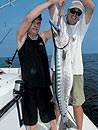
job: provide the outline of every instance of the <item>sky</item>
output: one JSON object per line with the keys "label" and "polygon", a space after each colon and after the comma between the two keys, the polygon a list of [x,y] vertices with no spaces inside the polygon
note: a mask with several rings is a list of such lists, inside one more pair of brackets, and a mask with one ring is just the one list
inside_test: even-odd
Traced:
{"label": "sky", "polygon": [[[9,30],[11,27],[12,29],[2,43],[1,45],[0,43],[0,57],[12,57],[14,55],[15,51],[17,48],[16,33],[20,25],[27,14],[33,9],[37,6],[47,1],[48,0],[16,0],[13,4],[16,6],[14,7],[8,5],[2,8],[0,8],[0,40],[1,42],[3,38]],[[95,7],[93,17],[88,30],[85,37],[83,41],[82,51],[84,54],[87,53],[98,53],[98,0],[93,0]],[[42,12],[42,18],[43,18],[41,26],[40,32],[45,31],[49,29],[50,29],[49,18],[50,20],[48,9],[47,9]],[[46,47],[48,55],[52,55],[53,43],[52,39],[51,39],[47,42]],[[66,12],[68,7],[72,1],[73,0],[67,0],[67,2],[65,6],[65,14]],[[4,5],[4,4],[8,3],[8,0],[0,0],[0,6]]]}

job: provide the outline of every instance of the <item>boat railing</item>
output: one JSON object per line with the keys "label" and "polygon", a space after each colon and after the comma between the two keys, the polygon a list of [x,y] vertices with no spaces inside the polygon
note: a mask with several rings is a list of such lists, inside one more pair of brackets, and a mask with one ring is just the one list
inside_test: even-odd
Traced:
{"label": "boat railing", "polygon": [[19,100],[21,99],[21,95],[18,95],[16,96],[10,101],[2,108],[0,110],[0,118],[2,118],[9,110],[10,108],[11,110],[12,105],[13,107],[16,102],[17,109],[19,120],[20,128],[23,124],[23,119],[21,119],[21,117],[19,105]]}
{"label": "boat railing", "polygon": [[16,106],[19,120],[20,128],[23,124],[23,120],[21,116],[19,104],[19,102],[22,98],[22,96],[25,90],[24,87],[25,82],[21,80],[16,80],[15,82],[15,86],[13,90],[13,99],[10,101],[4,106],[2,106],[4,107],[0,109],[0,118],[2,118],[9,110],[10,109],[14,106],[15,102],[16,104]]}

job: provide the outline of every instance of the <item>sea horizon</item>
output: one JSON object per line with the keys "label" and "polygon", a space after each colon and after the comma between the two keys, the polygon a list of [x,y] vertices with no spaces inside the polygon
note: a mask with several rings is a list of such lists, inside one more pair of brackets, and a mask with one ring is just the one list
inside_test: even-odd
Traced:
{"label": "sea horizon", "polygon": [[[82,55],[91,54],[98,54],[98,53],[94,52],[95,53],[90,52],[88,53],[82,53]],[[14,53],[12,56],[0,56],[0,58],[2,58],[9,57],[9,58],[13,57]],[[52,56],[52,54],[49,54],[47,53],[48,56]],[[15,57],[18,57],[17,53]]]}

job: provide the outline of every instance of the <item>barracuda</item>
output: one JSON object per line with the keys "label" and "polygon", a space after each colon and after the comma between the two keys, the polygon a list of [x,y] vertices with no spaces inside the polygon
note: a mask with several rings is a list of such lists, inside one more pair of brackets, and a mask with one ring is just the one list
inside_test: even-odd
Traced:
{"label": "barracuda", "polygon": [[62,16],[61,15],[60,20],[59,26],[55,25],[51,20],[50,22],[53,35],[53,38],[55,50],[55,72],[56,88],[56,93],[57,99],[59,106],[61,115],[61,119],[63,122],[63,123],[67,124],[68,120],[67,115],[67,111],[68,105],[70,94],[72,88],[73,80],[72,68],[71,61],[70,45],[70,41],[71,39],[66,32],[66,28],[65,23],[64,16]]}

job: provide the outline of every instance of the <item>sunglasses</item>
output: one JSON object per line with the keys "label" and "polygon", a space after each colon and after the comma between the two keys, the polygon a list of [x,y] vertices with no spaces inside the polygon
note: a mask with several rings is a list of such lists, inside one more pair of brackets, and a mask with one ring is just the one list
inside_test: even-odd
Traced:
{"label": "sunglasses", "polygon": [[83,13],[81,11],[77,11],[74,9],[70,9],[70,13],[73,14],[77,14],[75,15],[79,16]]}

